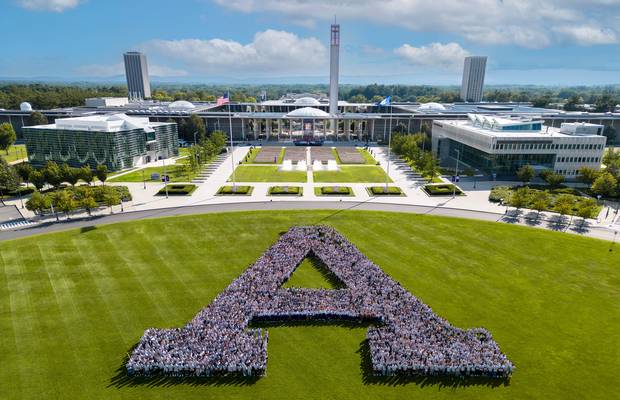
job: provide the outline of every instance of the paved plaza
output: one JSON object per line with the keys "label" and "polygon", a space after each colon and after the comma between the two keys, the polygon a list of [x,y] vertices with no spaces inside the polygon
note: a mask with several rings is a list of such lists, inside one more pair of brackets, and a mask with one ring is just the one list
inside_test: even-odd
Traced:
{"label": "paved plaza", "polygon": [[[313,182],[312,164],[308,162],[306,183],[292,182],[234,182],[240,186],[254,186],[251,195],[220,196],[216,194],[220,187],[233,184],[230,180],[233,169],[231,154],[224,156],[205,181],[197,184],[197,188],[191,196],[164,196],[156,194],[164,185],[158,182],[118,183],[113,184],[127,186],[132,194],[132,201],[113,207],[112,213],[124,213],[198,206],[219,206],[229,204],[241,204],[243,209],[263,209],[265,204],[282,203],[291,208],[332,208],[335,203],[342,203],[344,207],[357,207],[362,204],[372,210],[374,204],[379,209],[393,206],[395,211],[415,206],[420,207],[420,211],[444,209],[448,215],[465,216],[478,213],[492,215],[491,219],[559,230],[571,231],[556,213],[536,213],[528,210],[520,211],[516,216],[516,210],[488,201],[490,190],[499,182],[485,181],[477,182],[463,181],[458,184],[467,196],[448,196],[430,197],[422,189],[426,181],[413,173],[408,166],[392,156],[388,163],[387,149],[380,147],[373,147],[368,150],[393,181],[389,186],[399,186],[405,196],[372,196],[367,187],[385,185],[385,182],[349,183],[344,182],[318,183]],[[580,233],[605,238],[613,238],[614,229],[620,230],[620,220],[617,213],[611,207],[604,207],[597,220],[588,220]],[[308,160],[312,157],[328,160],[333,153],[330,147],[317,148],[287,147],[285,159]],[[6,202],[14,210],[18,210],[25,220],[47,223],[55,221],[53,216],[41,218],[24,208],[20,208],[19,199]],[[324,186],[337,187],[342,186],[352,188],[352,195],[344,196],[331,195],[327,196],[316,195],[315,189]],[[268,195],[271,186],[299,186],[303,188],[303,195]],[[236,147],[234,151],[235,165],[247,155],[250,147]],[[94,212],[94,216],[108,216],[112,210],[102,207]],[[281,147],[265,148],[270,157],[279,154]],[[73,213],[70,218],[75,219],[87,217],[86,213]],[[606,232],[591,233],[595,227]],[[518,184],[516,182],[501,182],[502,185]],[[366,168],[362,165],[351,168]],[[16,230],[20,226],[10,225]],[[162,165],[160,161],[152,165]],[[59,216],[63,221],[67,217]],[[253,164],[245,164],[251,168]]]}

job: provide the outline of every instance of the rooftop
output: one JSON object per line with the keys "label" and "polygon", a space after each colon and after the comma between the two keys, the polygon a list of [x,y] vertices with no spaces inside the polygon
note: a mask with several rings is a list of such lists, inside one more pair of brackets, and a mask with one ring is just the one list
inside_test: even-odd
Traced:
{"label": "rooftop", "polygon": [[121,113],[116,114],[98,115],[93,115],[81,117],[67,118],[57,118],[54,124],[40,125],[27,128],[42,129],[77,130],[82,131],[107,132],[116,132],[127,131],[137,129],[142,129],[148,132],[152,132],[154,126],[164,125],[166,123],[151,122],[145,117],[131,117]]}

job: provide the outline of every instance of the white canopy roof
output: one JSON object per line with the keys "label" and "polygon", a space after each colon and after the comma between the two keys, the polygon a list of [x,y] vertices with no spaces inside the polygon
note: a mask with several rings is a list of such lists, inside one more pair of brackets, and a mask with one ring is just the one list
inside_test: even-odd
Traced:
{"label": "white canopy roof", "polygon": [[310,107],[304,107],[302,108],[296,109],[286,114],[286,117],[299,118],[306,118],[310,119],[315,118],[327,118],[331,115],[326,112],[316,108]]}

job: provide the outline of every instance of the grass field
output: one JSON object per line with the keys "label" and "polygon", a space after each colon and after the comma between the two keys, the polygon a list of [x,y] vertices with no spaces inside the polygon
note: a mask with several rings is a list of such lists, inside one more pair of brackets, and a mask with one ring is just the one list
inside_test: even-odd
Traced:
{"label": "grass field", "polygon": [[0,157],[4,159],[9,163],[23,158],[27,158],[26,146],[22,144],[20,145],[16,145],[9,147],[8,152],[0,150]]}
{"label": "grass field", "polygon": [[[147,182],[151,182],[151,174],[156,173],[161,176],[165,173],[169,175],[170,182],[190,182],[195,177],[195,173],[189,173],[185,168],[185,164],[182,160],[178,160],[176,164],[167,165],[165,166],[151,167],[140,169],[134,171],[114,178],[110,178],[108,182],[142,182],[145,178]],[[159,179],[157,182],[161,182]]]}
{"label": "grass field", "polygon": [[[203,215],[138,221],[130,223],[94,227],[0,243],[0,399],[344,399],[612,399],[618,388],[617,368],[620,357],[620,245],[610,252],[611,243],[526,227],[410,214],[345,211],[283,211]],[[124,358],[148,327],[182,327],[287,230],[292,224],[332,224],[397,281],[453,324],[462,328],[485,326],[517,368],[509,384],[496,386],[464,381],[456,383],[419,380],[414,382],[374,383],[362,374],[360,349],[366,329],[335,326],[269,327],[268,374],[255,382],[166,380],[145,382],[125,380],[122,368]],[[301,286],[321,285],[322,276],[299,269],[289,283]]]}
{"label": "grass field", "polygon": [[[296,182],[305,183],[307,180],[307,176],[306,171],[279,171],[279,166],[247,166],[241,165],[236,168],[235,173],[236,181],[241,182]],[[230,182],[232,180],[232,176],[229,179]]]}
{"label": "grass field", "polygon": [[[339,171],[319,171],[313,172],[314,182],[321,183],[378,183],[385,182],[386,178],[386,174],[382,168],[378,166],[351,166],[341,165],[339,167]],[[392,182],[392,180],[388,178],[388,182]]]}

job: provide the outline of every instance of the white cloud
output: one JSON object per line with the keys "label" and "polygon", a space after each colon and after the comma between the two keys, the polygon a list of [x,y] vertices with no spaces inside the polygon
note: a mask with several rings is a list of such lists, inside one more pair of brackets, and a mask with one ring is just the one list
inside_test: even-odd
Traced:
{"label": "white cloud", "polygon": [[216,39],[203,40],[199,39],[165,40],[154,40],[145,44],[146,51],[164,59],[169,59],[182,62],[190,71],[198,73],[227,73],[231,71],[256,74],[262,74],[267,72],[304,73],[320,71],[327,61],[327,49],[317,38],[301,38],[295,34],[283,31],[267,30],[255,34],[252,42],[245,44],[230,40]]}
{"label": "white cloud", "polygon": [[292,20],[299,19],[328,21],[335,15],[341,20],[361,20],[384,25],[396,25],[414,31],[444,32],[458,35],[468,41],[484,44],[510,44],[532,48],[542,48],[557,42],[568,42],[584,45],[613,43],[617,42],[615,17],[620,14],[620,1],[616,0],[456,0],[446,1],[410,0],[214,0],[217,4],[238,12],[267,12],[284,14]]}
{"label": "white cloud", "polygon": [[[125,74],[124,64],[122,62],[115,64],[98,64],[81,66],[76,69],[76,73],[82,76],[93,77],[113,77]],[[187,71],[158,65],[149,65],[148,68],[150,77],[179,77],[188,75]]]}
{"label": "white cloud", "polygon": [[406,43],[393,51],[409,63],[415,65],[429,67],[435,67],[452,70],[462,67],[464,57],[468,56],[469,52],[464,49],[457,43],[449,43],[445,44],[439,43],[431,43],[430,45],[418,47],[414,47]]}
{"label": "white cloud", "polygon": [[603,29],[591,26],[567,26],[565,27],[560,27],[556,28],[556,32],[563,34],[568,39],[582,45],[588,45],[611,44],[618,42],[618,38],[616,33],[609,29]]}
{"label": "white cloud", "polygon": [[67,9],[70,9],[78,6],[84,0],[18,0],[17,2],[20,6],[29,10],[39,11],[43,11],[62,12]]}

